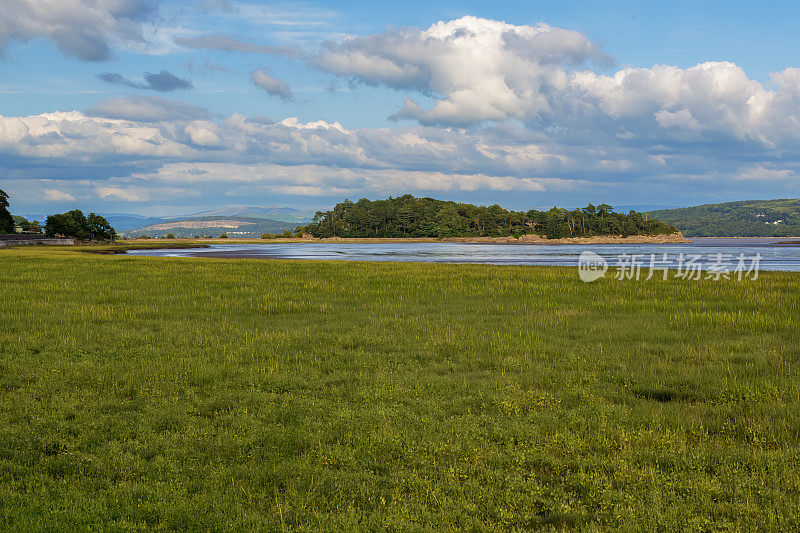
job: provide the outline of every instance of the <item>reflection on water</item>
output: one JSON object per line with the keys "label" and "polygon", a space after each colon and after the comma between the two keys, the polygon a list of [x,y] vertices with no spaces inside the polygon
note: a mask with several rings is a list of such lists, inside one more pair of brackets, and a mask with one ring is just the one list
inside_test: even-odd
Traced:
{"label": "reflection on water", "polygon": [[760,266],[762,270],[800,271],[800,244],[782,245],[776,243],[799,239],[777,238],[695,238],[693,244],[562,245],[435,243],[279,243],[257,244],[215,244],[208,248],[145,250],[132,250],[127,254],[168,257],[239,257],[330,260],[469,263],[529,265],[576,265],[581,252],[590,249],[606,259],[613,267],[621,254],[636,255],[645,265],[649,264],[651,254],[656,254],[660,262],[666,253],[669,268],[678,268],[681,253],[686,257],[699,255],[704,263],[712,262],[718,254],[723,254],[724,261],[735,265],[740,253],[750,258],[760,253]]}

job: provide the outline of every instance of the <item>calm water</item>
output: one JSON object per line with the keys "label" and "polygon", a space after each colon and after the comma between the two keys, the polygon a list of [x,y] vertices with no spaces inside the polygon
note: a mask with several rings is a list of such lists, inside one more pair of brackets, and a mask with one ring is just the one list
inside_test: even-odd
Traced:
{"label": "calm water", "polygon": [[[696,238],[692,244],[563,245],[515,245],[444,243],[369,243],[349,244],[345,243],[215,244],[208,248],[136,250],[128,251],[129,255],[172,257],[241,257],[332,260],[469,263],[529,265],[576,265],[582,251],[591,250],[605,258],[613,266],[619,264],[621,254],[635,255],[645,268],[649,266],[651,254],[655,254],[659,267],[678,268],[682,253],[684,263],[692,255],[703,268],[715,262],[736,266],[740,254],[744,254],[748,267],[759,253],[759,265],[762,270],[800,271],[800,239],[779,238],[726,239],[722,238]],[[785,245],[776,243],[796,240],[799,244]],[[665,263],[663,254],[667,254]]]}

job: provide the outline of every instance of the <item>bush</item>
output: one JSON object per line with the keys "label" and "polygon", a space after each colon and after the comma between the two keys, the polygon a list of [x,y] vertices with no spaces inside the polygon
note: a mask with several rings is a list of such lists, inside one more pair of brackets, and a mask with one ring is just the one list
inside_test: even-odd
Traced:
{"label": "bush", "polygon": [[170,232],[166,236],[167,239],[174,239],[176,238],[174,234]]}
{"label": "bush", "polygon": [[219,236],[220,239],[226,239],[228,238],[227,234],[224,233]]}

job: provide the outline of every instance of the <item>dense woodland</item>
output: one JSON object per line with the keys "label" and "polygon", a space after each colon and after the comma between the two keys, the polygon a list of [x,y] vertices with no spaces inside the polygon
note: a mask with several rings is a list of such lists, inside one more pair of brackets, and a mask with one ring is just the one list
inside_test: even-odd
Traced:
{"label": "dense woodland", "polygon": [[459,237],[543,235],[549,238],[581,237],[603,235],[637,235],[670,234],[677,231],[674,227],[656,220],[647,220],[639,213],[632,211],[627,214],[615,213],[610,205],[604,204],[571,210],[553,208],[547,211],[509,211],[497,205],[487,207],[406,195],[401,197],[372,201],[363,198],[357,202],[346,200],[327,212],[318,212],[311,223],[297,228],[297,232],[311,234],[316,237],[432,237],[436,238]]}

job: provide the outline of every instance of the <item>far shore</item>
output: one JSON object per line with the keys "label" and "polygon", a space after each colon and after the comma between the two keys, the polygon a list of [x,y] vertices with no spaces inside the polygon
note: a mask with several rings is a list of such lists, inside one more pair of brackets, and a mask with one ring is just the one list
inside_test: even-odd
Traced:
{"label": "far shore", "polygon": [[164,243],[166,248],[169,244],[184,246],[195,242],[199,246],[210,244],[245,244],[268,243],[426,243],[501,244],[567,245],[624,244],[684,244],[693,242],[679,233],[666,235],[634,235],[625,237],[621,235],[616,235],[554,239],[550,239],[537,235],[524,235],[518,238],[512,237],[457,237],[437,239],[433,238],[349,238],[333,237],[320,239],[311,237],[262,239],[258,238],[221,238],[139,239],[121,239],[116,242],[123,245],[140,245],[146,243],[149,247]]}

